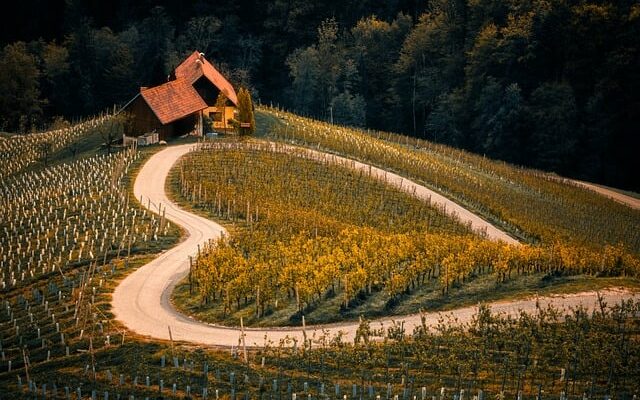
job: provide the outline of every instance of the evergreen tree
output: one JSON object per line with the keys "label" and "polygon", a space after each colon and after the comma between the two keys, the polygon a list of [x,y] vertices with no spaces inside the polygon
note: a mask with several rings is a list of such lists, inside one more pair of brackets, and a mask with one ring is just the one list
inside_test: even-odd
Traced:
{"label": "evergreen tree", "polygon": [[317,50],[313,47],[303,49],[299,49],[292,53],[287,59],[287,65],[290,70],[290,75],[292,79],[291,87],[292,99],[292,103],[296,110],[304,115],[309,115],[314,114],[318,107],[318,88],[319,84],[318,79],[320,73],[319,68],[319,58]]}
{"label": "evergreen tree", "polygon": [[530,116],[532,129],[531,146],[532,153],[530,157],[536,167],[553,171],[562,172],[572,163],[575,150],[577,131],[576,115],[577,111],[574,95],[571,87],[565,83],[544,83],[532,93],[530,102],[531,108]]}
{"label": "evergreen tree", "polygon": [[235,122],[238,134],[242,136],[251,135],[255,133],[256,126],[255,121],[253,106],[251,95],[248,90],[244,88],[240,88],[238,95],[238,110],[237,119]]}
{"label": "evergreen tree", "polygon": [[71,111],[71,104],[69,103],[71,90],[71,72],[69,60],[69,52],[67,48],[54,43],[50,43],[45,46],[42,56],[43,60],[43,69],[42,73],[43,77],[43,95],[49,102],[48,106],[51,113],[55,115],[69,115]]}
{"label": "evergreen tree", "polygon": [[502,102],[495,115],[489,122],[485,140],[483,144],[486,151],[493,157],[512,162],[519,163],[524,154],[523,149],[527,132],[526,119],[526,115],[527,109],[519,87],[517,83],[513,83],[506,87],[502,93]]}
{"label": "evergreen tree", "polygon": [[146,85],[162,83],[166,81],[166,76],[174,66],[167,63],[175,34],[175,28],[170,18],[162,7],[157,6],[152,9],[149,17],[145,18],[140,25],[141,38],[139,51],[138,66],[143,72],[143,81]]}
{"label": "evergreen tree", "polygon": [[335,123],[361,127],[365,125],[366,118],[365,99],[359,94],[354,95],[348,91],[344,91],[333,98],[331,103],[333,119]]}
{"label": "evergreen tree", "polygon": [[38,78],[40,73],[36,64],[35,57],[28,52],[25,42],[19,42],[5,46],[0,55],[0,123],[4,129],[13,130],[24,132],[33,127],[41,116],[41,104]]}

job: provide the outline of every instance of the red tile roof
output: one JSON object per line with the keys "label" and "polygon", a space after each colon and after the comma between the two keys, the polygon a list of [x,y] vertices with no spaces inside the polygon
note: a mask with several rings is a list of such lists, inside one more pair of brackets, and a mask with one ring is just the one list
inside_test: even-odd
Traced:
{"label": "red tile roof", "polygon": [[224,94],[233,104],[237,105],[237,96],[233,87],[214,66],[203,57],[201,57],[199,52],[195,51],[175,69],[175,74],[177,78],[184,78],[192,84],[194,83],[203,76],[204,76]]}
{"label": "red tile roof", "polygon": [[144,89],[142,87],[140,93],[146,102],[153,111],[163,125],[175,121],[200,110],[207,108],[207,105],[188,80],[178,78],[177,79],[155,87]]}

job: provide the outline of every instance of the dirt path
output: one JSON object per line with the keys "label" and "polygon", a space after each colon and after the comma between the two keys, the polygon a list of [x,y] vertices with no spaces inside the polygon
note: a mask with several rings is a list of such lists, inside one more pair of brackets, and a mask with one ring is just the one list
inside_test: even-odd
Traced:
{"label": "dirt path", "polygon": [[576,180],[567,180],[574,184],[588,189],[596,192],[604,196],[626,205],[634,209],[640,209],[640,199],[635,198],[613,190],[597,185],[587,182]]}
{"label": "dirt path", "polygon": [[[165,182],[170,169],[178,159],[192,149],[194,145],[182,145],[168,148],[151,157],[142,168],[134,184],[135,197],[141,199],[144,206],[150,205],[151,211],[157,211],[159,206],[165,210],[168,219],[181,226],[188,232],[187,238],[175,247],[163,253],[156,259],[135,271],[122,281],[113,294],[112,304],[115,317],[135,333],[168,341],[170,328],[174,340],[217,346],[236,346],[240,344],[241,329],[211,325],[197,321],[176,311],[169,302],[170,295],[177,282],[188,273],[188,257],[196,253],[198,244],[220,236],[225,229],[214,222],[183,210],[169,200],[165,192]],[[279,328],[265,329],[244,329],[246,346],[261,346],[267,340],[277,344],[287,338],[294,338],[299,342],[303,340],[304,334],[301,328]],[[581,305],[591,309],[596,305],[597,296],[595,292],[572,295],[547,297],[538,299],[540,305],[553,304],[559,307],[573,307]],[[323,326],[306,326],[307,338],[324,334],[334,335],[340,332],[344,333],[344,340],[352,341],[358,326],[357,321]],[[515,315],[521,310],[530,312],[535,310],[536,298],[507,302],[497,302],[489,305],[494,311]],[[429,313],[392,318],[398,321],[403,321],[406,332],[412,332],[414,327],[420,325],[423,317],[428,325],[436,324],[442,313]],[[397,181],[393,174],[386,173],[388,181],[404,185],[418,193],[430,196],[433,203],[436,194],[407,180]],[[609,290],[602,293],[610,304],[630,297],[637,296],[624,291]],[[466,307],[452,312],[459,324],[470,320],[477,307]],[[390,326],[392,317],[371,322],[373,328]],[[353,162],[353,167],[370,169],[367,165]],[[449,202],[445,202],[448,210],[456,207]]]}

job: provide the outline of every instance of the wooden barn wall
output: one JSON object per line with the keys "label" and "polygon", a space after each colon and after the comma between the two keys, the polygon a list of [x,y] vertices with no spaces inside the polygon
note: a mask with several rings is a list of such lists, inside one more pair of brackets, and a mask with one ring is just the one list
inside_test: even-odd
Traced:
{"label": "wooden barn wall", "polygon": [[125,110],[132,116],[132,121],[128,130],[131,132],[126,132],[127,136],[138,136],[155,130],[159,132],[162,127],[162,125],[148,105],[140,95],[134,101],[127,106]]}
{"label": "wooden barn wall", "polygon": [[167,140],[173,137],[183,135],[192,131],[197,121],[198,112],[163,126],[154,113],[140,95],[130,104],[124,110],[132,115],[132,120],[130,125],[125,134],[128,136],[139,136],[145,133],[156,131],[159,135],[159,140]]}

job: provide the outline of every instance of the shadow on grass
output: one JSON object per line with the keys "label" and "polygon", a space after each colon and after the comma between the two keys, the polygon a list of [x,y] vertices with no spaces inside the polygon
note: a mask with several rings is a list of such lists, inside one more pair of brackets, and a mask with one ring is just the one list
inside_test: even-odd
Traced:
{"label": "shadow on grass", "polygon": [[368,319],[411,314],[422,310],[427,312],[446,311],[488,302],[504,301],[556,294],[565,294],[601,290],[614,287],[624,287],[633,290],[640,290],[640,280],[629,278],[609,278],[580,275],[574,276],[549,276],[541,274],[519,276],[504,283],[496,283],[495,275],[485,275],[468,280],[458,287],[452,287],[448,295],[443,297],[440,284],[436,280],[428,281],[421,287],[390,300],[388,294],[376,287],[369,295],[362,293],[349,302],[349,307],[344,308],[344,301],[340,290],[331,296],[324,296],[322,301],[304,309],[302,314],[298,312],[293,298],[289,301],[281,298],[278,309],[271,309],[261,318],[256,317],[254,303],[242,304],[239,310],[233,305],[231,312],[224,313],[222,305],[216,302],[204,305],[196,291],[190,295],[188,282],[184,281],[177,286],[172,296],[172,301],[178,310],[202,321],[238,327],[241,316],[246,326],[300,326],[303,313],[307,324],[322,324],[349,321],[357,321],[361,316]]}

